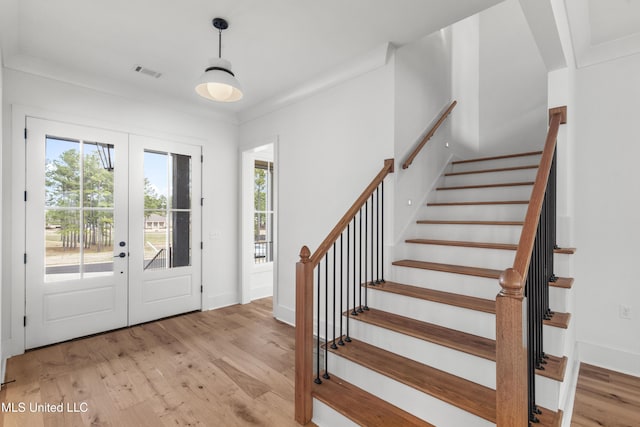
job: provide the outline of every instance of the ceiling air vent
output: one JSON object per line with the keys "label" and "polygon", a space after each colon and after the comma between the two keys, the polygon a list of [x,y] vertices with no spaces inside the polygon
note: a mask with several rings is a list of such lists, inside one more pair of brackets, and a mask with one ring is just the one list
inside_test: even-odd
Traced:
{"label": "ceiling air vent", "polygon": [[132,69],[136,72],[152,77],[157,78],[161,77],[162,73],[146,68],[140,65],[137,65]]}

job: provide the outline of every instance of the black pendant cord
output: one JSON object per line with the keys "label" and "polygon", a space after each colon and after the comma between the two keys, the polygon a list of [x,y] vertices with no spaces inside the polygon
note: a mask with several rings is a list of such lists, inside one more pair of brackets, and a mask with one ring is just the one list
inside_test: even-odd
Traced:
{"label": "black pendant cord", "polygon": [[330,378],[328,372],[328,311],[328,305],[329,307],[328,295],[328,252],[325,256],[325,347],[324,345],[325,352],[324,357],[325,367],[325,371],[322,378],[328,379]]}
{"label": "black pendant cord", "polygon": [[333,302],[333,322],[332,326],[333,332],[333,340],[331,346],[332,349],[337,349],[336,340],[336,281],[336,241],[333,244]]}
{"label": "black pendant cord", "polygon": [[316,377],[314,381],[317,384],[321,384],[322,382],[320,378],[320,354],[321,350],[320,333],[320,318],[321,314],[320,309],[320,294],[321,296],[320,288],[321,284],[320,275],[320,267],[318,264],[317,271],[317,320],[317,330],[316,359]]}
{"label": "black pendant cord", "polygon": [[221,35],[222,31],[223,30],[219,29],[219,58],[221,58]]}

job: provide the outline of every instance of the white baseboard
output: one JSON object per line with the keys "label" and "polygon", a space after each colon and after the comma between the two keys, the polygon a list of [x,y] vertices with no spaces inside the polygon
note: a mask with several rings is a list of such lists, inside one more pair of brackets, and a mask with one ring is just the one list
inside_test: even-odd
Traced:
{"label": "white baseboard", "polygon": [[561,407],[564,412],[561,427],[570,427],[573,413],[578,377],[579,376],[580,362],[578,358],[577,347],[574,351],[574,356],[572,366],[570,366],[569,379],[567,394],[564,402],[561,402]]}
{"label": "white baseboard", "polygon": [[270,285],[263,286],[256,288],[251,289],[251,298],[252,302],[254,300],[273,296],[273,285],[269,284]]}
{"label": "white baseboard", "polygon": [[213,296],[209,296],[204,298],[202,308],[204,311],[216,309],[241,303],[237,294],[238,293],[227,293]]}
{"label": "white baseboard", "polygon": [[285,323],[295,327],[295,310],[285,306],[279,305],[275,307],[274,313],[274,317],[278,320]]}
{"label": "white baseboard", "polygon": [[603,347],[599,345],[591,343],[578,341],[580,361],[586,363],[626,374],[636,376],[640,376],[640,355],[617,349]]}

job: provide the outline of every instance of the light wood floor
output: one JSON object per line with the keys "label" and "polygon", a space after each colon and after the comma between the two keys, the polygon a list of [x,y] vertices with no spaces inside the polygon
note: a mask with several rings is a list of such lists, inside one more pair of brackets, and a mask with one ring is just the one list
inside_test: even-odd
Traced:
{"label": "light wood floor", "polygon": [[[7,364],[7,380],[16,379],[0,392],[0,401],[5,404],[0,419],[0,426],[39,427],[103,426],[134,427],[185,426],[298,426],[293,420],[294,376],[294,328],[272,319],[271,298],[213,311],[189,314],[35,350],[9,360]],[[640,427],[640,379],[583,364],[579,376],[572,426]],[[63,404],[64,413],[31,411],[30,404]],[[25,406],[25,412],[8,412],[7,404],[14,404],[14,410],[19,411],[21,401]],[[78,412],[65,411],[75,408]]]}
{"label": "light wood floor", "polygon": [[578,380],[572,423],[572,427],[588,427],[595,426],[618,427],[640,427],[640,378],[627,375],[582,363]]}
{"label": "light wood floor", "polygon": [[[25,404],[25,412],[8,413],[6,406],[1,420],[5,426],[119,426],[153,427],[169,426],[297,426],[293,419],[294,381],[294,328],[272,319],[270,298],[247,305],[189,314],[35,350],[9,360],[7,366],[7,380],[16,379],[0,393],[1,402],[13,403],[17,412],[21,401]],[[31,412],[28,405],[39,403],[61,404],[80,411],[86,407],[87,412],[55,413]]]}

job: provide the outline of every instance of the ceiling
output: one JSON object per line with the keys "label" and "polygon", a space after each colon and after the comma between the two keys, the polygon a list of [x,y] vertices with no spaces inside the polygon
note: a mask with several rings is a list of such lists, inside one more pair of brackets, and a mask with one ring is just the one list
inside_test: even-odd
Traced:
{"label": "ceiling", "polygon": [[[168,0],[0,0],[0,24],[3,47],[3,62],[6,67],[137,97],[150,92],[157,98],[166,98],[212,110],[237,113],[304,85],[308,82],[339,69],[342,64],[387,42],[399,45],[412,41],[489,7],[502,0],[467,0],[463,1],[437,0],[190,0],[186,1]],[[235,104],[217,104],[199,98],[194,91],[195,82],[208,63],[208,58],[217,55],[217,33],[210,21],[217,16],[227,18],[230,26],[223,34],[222,55],[233,63],[233,69],[244,88],[245,99]],[[149,77],[133,71],[135,64],[162,73],[160,78]]]}

